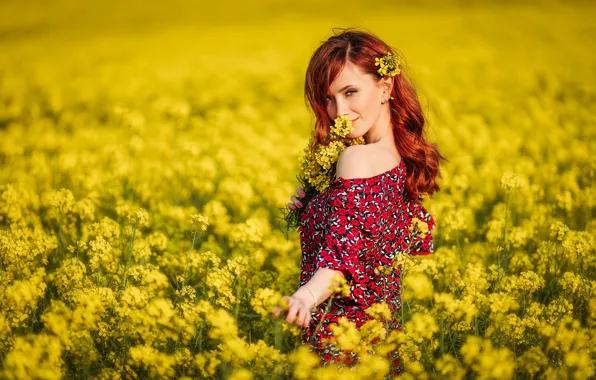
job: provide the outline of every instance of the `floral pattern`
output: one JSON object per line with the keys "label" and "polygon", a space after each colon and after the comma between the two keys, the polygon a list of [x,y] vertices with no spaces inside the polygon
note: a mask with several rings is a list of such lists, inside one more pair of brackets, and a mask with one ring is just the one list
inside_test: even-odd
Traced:
{"label": "floral pattern", "polygon": [[[408,199],[405,194],[406,166],[403,159],[398,166],[381,174],[366,178],[336,178],[324,192],[314,197],[306,206],[300,221],[300,241],[302,252],[300,286],[305,285],[319,268],[329,268],[343,272],[350,287],[350,297],[334,294],[329,310],[325,315],[326,300],[312,311],[310,326],[302,328],[302,342],[311,344],[311,350],[319,354],[323,364],[342,361],[348,364],[358,360],[356,354],[343,352],[332,344],[327,344],[323,340],[332,336],[330,326],[344,316],[359,328],[372,317],[364,312],[375,302],[387,302],[394,316],[401,307],[401,267],[388,272],[375,270],[380,266],[390,267],[397,254],[426,255],[434,251],[432,233],[435,223],[433,218],[420,203]],[[413,217],[428,223],[428,233],[416,234],[409,230]],[[390,353],[396,375],[399,371],[399,359],[395,353]],[[401,329],[399,321],[395,319],[388,322],[388,330]],[[314,331],[322,320],[318,331]]]}

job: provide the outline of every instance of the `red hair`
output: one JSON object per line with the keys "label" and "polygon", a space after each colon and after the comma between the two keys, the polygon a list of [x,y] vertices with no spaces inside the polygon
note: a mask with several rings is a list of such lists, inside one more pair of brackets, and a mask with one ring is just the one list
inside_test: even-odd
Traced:
{"label": "red hair", "polygon": [[375,57],[380,57],[387,52],[391,52],[400,58],[400,74],[389,78],[394,82],[391,95],[395,99],[390,99],[391,119],[396,146],[406,166],[407,177],[405,187],[406,194],[413,200],[421,200],[423,192],[431,195],[440,189],[435,179],[439,176],[439,161],[446,159],[439,153],[437,145],[426,140],[424,133],[425,120],[416,91],[405,75],[403,65],[404,59],[392,48],[372,33],[349,28],[331,37],[316,49],[308,65],[305,82],[305,97],[316,118],[315,127],[315,144],[322,144],[329,133],[329,126],[333,123],[326,110],[326,95],[331,84],[340,73],[347,61],[358,66],[364,73],[374,75],[377,81],[383,78],[378,72],[378,66],[375,66]]}

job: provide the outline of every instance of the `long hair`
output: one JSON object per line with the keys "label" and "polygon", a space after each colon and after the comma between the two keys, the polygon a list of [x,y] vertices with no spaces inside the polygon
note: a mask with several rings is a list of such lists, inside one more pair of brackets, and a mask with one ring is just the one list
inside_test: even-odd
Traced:
{"label": "long hair", "polygon": [[[316,119],[314,130],[315,137],[314,144],[322,144],[329,133],[329,127],[333,122],[327,113],[325,98],[330,85],[340,73],[347,61],[358,66],[365,73],[374,75],[377,82],[383,78],[375,64],[375,57],[382,57],[386,52],[390,52],[400,58],[401,63],[405,62],[401,54],[370,32],[347,28],[339,34],[335,33],[318,47],[312,56],[307,69],[305,81],[305,100],[312,110]],[[432,197],[434,192],[441,190],[435,179],[439,176],[439,161],[446,159],[439,153],[437,145],[426,140],[424,133],[425,120],[415,88],[407,78],[402,63],[400,74],[389,78],[394,82],[391,96],[395,99],[390,99],[391,119],[396,146],[406,166],[407,177],[405,187],[406,194],[413,200],[422,200],[422,194],[427,193]]]}

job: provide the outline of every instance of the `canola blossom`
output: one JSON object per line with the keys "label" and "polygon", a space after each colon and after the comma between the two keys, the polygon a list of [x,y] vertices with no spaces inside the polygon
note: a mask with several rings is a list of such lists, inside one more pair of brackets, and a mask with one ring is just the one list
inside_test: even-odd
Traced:
{"label": "canola blossom", "polygon": [[[397,7],[388,3],[381,9],[349,0],[345,7],[306,1],[292,17],[279,17],[279,7],[271,2],[236,4],[238,14],[185,1],[158,10],[107,1],[103,6],[63,1],[31,7],[16,1],[0,5],[2,25],[0,83],[0,378],[187,379],[385,379],[391,368],[385,354],[396,351],[402,360],[405,379],[453,378],[504,379],[586,379],[596,377],[596,253],[595,192],[596,150],[594,26],[592,18],[596,5],[589,3],[485,3],[467,6],[431,1]],[[323,366],[307,346],[299,344],[300,327],[273,316],[273,311],[297,288],[301,254],[297,232],[282,230],[280,211],[300,184],[295,175],[308,172],[314,194],[328,186],[328,174],[347,143],[340,139],[301,161],[314,121],[302,101],[305,61],[333,26],[352,24],[354,15],[404,54],[398,70],[412,72],[428,121],[428,135],[449,161],[441,167],[440,192],[423,202],[436,219],[434,254],[415,258],[404,252],[374,270],[379,275],[402,272],[402,331],[389,331],[385,322],[395,317],[382,301],[365,311],[374,318],[358,329],[344,318],[334,325],[333,345],[358,353],[360,360]],[[350,125],[342,119],[329,128],[335,138],[348,134]],[[333,296],[348,296],[351,288],[338,279],[332,286]],[[424,236],[429,227],[418,219],[410,232]],[[112,17],[115,4],[122,8],[121,17]]]}
{"label": "canola blossom", "polygon": [[349,133],[354,129],[351,121],[344,114],[336,118],[333,125],[329,126],[329,131],[324,143],[317,144],[315,140],[315,134],[314,129],[311,133],[309,142],[304,149],[301,156],[299,157],[300,171],[297,178],[306,195],[301,200],[304,207],[292,210],[288,210],[284,215],[287,231],[292,228],[298,229],[304,208],[316,195],[321,193],[330,186],[335,177],[337,162],[341,154],[348,146],[366,144],[364,137],[354,138],[348,138]]}
{"label": "canola blossom", "polygon": [[399,74],[401,70],[399,66],[401,62],[400,62],[399,58],[388,52],[383,57],[379,58],[375,58],[375,66],[381,66],[378,70],[379,74],[386,76],[395,76]]}

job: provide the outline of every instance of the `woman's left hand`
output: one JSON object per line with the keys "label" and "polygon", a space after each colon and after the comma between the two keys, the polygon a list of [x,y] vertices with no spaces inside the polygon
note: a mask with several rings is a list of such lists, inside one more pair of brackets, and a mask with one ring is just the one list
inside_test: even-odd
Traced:
{"label": "woman's left hand", "polygon": [[[312,299],[309,300],[308,297],[306,300],[295,294],[292,296],[284,296],[283,299],[286,300],[289,306],[289,309],[286,315],[286,322],[291,323],[296,322],[296,324],[303,327],[307,327],[310,323],[311,317],[311,310],[314,303]],[[283,309],[279,308],[273,312],[274,316],[277,317],[282,314],[282,310]]]}

